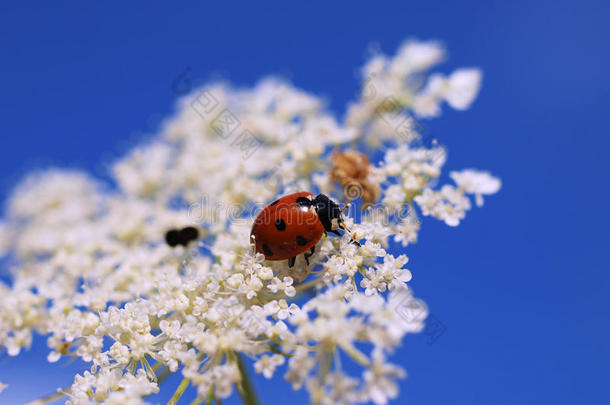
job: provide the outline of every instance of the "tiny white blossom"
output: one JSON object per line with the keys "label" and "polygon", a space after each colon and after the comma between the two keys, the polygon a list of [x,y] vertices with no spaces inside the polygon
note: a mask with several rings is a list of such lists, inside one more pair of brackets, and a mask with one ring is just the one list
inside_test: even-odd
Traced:
{"label": "tiny white blossom", "polygon": [[464,110],[470,107],[478,93],[481,85],[482,75],[481,71],[478,69],[460,69],[455,71],[449,76],[444,98],[450,106],[458,110]]}
{"label": "tiny white blossom", "polygon": [[398,378],[404,378],[405,374],[404,370],[397,366],[391,364],[385,363],[384,354],[379,350],[373,350],[373,357],[374,360],[372,368],[364,372],[364,379],[366,383],[364,390],[365,398],[372,401],[376,404],[386,404],[389,399],[397,398],[398,392],[398,387],[395,381]]}
{"label": "tiny white blossom", "polygon": [[285,277],[281,280],[275,276],[267,287],[271,292],[276,293],[283,291],[288,297],[294,297],[296,294],[296,289],[292,286],[293,282],[292,277]]}
{"label": "tiny white blossom", "polygon": [[392,62],[392,73],[404,76],[409,73],[418,72],[426,70],[442,61],[444,57],[444,52],[443,48],[438,42],[432,41],[423,42],[415,41],[408,41],[399,49],[396,56]]}
{"label": "tiny white blossom", "polygon": [[270,356],[262,356],[254,365],[255,370],[257,373],[261,373],[268,379],[272,378],[276,368],[284,364],[285,360],[283,356],[275,354]]}
{"label": "tiny white blossom", "polygon": [[459,187],[468,193],[475,194],[475,200],[478,207],[483,206],[483,195],[489,195],[497,193],[501,186],[501,181],[487,172],[482,172],[471,169],[467,169],[459,172],[455,171],[450,172],[450,176]]}

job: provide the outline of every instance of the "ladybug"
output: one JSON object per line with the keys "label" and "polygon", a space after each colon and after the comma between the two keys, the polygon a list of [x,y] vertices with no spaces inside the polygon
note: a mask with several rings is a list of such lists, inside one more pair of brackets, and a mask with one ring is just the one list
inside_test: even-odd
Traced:
{"label": "ladybug", "polygon": [[313,194],[308,192],[300,192],[284,196],[268,205],[259,213],[254,222],[250,236],[254,243],[256,252],[264,254],[265,259],[276,261],[288,259],[289,267],[294,267],[297,255],[304,253],[305,260],[309,266],[309,258],[314,254],[316,245],[322,236],[329,232],[341,236],[337,229],[346,230],[343,221],[342,211],[337,204],[324,194],[319,194],[314,198]]}

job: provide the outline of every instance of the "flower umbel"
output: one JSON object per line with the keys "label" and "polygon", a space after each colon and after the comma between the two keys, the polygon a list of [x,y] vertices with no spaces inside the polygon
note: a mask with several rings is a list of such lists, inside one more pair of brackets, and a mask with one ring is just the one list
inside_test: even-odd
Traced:
{"label": "flower umbel", "polygon": [[[471,208],[471,194],[477,206],[501,188],[500,180],[485,172],[469,169],[449,173],[455,185],[435,186],[446,160],[445,150],[437,144],[424,146],[417,119],[440,115],[442,101],[459,110],[467,109],[477,95],[482,76],[478,69],[460,69],[446,77],[428,71],[444,59],[444,49],[436,42],[409,41],[402,45],[394,58],[376,54],[363,68],[364,84],[360,97],[350,105],[343,123],[328,112],[320,99],[277,79],[266,79],[252,89],[237,89],[222,83],[211,84],[179,99],[178,112],[147,145],[139,146],[114,165],[112,172],[118,188],[110,191],[84,173],[51,170],[31,175],[15,190],[0,228],[0,254],[13,256],[12,285],[0,284],[0,345],[13,357],[30,346],[34,332],[46,336],[51,363],[66,357],[79,357],[92,367],[75,377],[71,386],[60,392],[70,404],[139,404],[160,390],[167,373],[181,373],[184,379],[171,398],[176,402],[189,386],[195,387],[198,401],[210,403],[238,392],[246,403],[254,403],[254,391],[242,361],[253,360],[255,372],[267,378],[285,378],[295,390],[305,388],[314,404],[384,403],[398,396],[398,381],[406,372],[388,359],[406,334],[421,332],[427,311],[407,286],[412,276],[405,252],[391,253],[390,238],[405,247],[418,241],[421,215],[435,217],[456,227]],[[249,237],[254,215],[263,205],[286,193],[304,190],[322,192],[346,202],[359,200],[364,208],[358,221],[345,218],[351,233],[339,238],[322,237],[308,263],[300,256],[293,268],[255,253]],[[164,237],[169,230],[194,229],[193,237],[169,246]],[[349,359],[361,367],[360,375],[349,375],[340,358]],[[383,159],[372,160],[383,147]]]}

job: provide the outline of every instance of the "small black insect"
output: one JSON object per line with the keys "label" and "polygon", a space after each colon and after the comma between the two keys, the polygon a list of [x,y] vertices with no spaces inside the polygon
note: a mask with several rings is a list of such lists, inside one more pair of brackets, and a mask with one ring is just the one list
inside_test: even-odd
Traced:
{"label": "small black insect", "polygon": [[170,247],[174,247],[178,245],[186,246],[192,241],[198,239],[199,235],[199,232],[197,228],[190,226],[184,228],[180,230],[172,229],[166,232],[165,237],[165,241]]}

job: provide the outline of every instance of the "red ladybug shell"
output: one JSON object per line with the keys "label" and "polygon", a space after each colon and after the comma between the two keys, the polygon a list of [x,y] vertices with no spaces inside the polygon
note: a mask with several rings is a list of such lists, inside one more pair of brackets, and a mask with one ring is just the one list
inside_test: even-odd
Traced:
{"label": "red ladybug shell", "polygon": [[285,260],[296,256],[310,249],[317,244],[324,232],[324,227],[312,205],[308,206],[296,202],[300,198],[306,198],[313,201],[313,194],[305,191],[284,196],[273,202],[263,209],[256,218],[251,231],[251,237],[254,236],[256,251],[265,255],[266,260]]}

